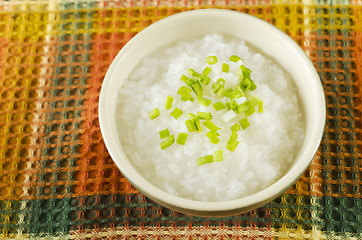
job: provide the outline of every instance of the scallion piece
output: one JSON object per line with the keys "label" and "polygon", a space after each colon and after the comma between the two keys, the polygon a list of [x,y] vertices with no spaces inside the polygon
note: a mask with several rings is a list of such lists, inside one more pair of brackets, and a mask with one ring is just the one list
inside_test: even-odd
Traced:
{"label": "scallion piece", "polygon": [[226,147],[229,151],[234,152],[236,148],[239,143],[239,141],[237,141],[238,137],[238,136],[237,132],[232,132],[232,133],[226,145]]}
{"label": "scallion piece", "polygon": [[203,97],[199,97],[198,99],[198,103],[206,107],[210,105],[212,102],[210,99]]}
{"label": "scallion piece", "polygon": [[180,109],[176,107],[170,114],[172,116],[176,119],[178,119],[183,113],[184,112]]}
{"label": "scallion piece", "polygon": [[257,99],[254,99],[250,100],[246,102],[246,106],[249,108],[257,106],[259,101]]}
{"label": "scallion piece", "polygon": [[231,57],[230,55],[230,61],[235,62],[237,62],[242,59],[240,57],[236,55],[232,55]]}
{"label": "scallion piece", "polygon": [[251,70],[249,69],[243,65],[241,65],[240,68],[242,75],[242,79],[250,79],[250,76]]}
{"label": "scallion piece", "polygon": [[249,90],[252,91],[253,91],[257,88],[254,81],[250,79],[250,85]]}
{"label": "scallion piece", "polygon": [[237,104],[235,100],[231,100],[233,101],[230,101],[226,103],[226,108],[227,106],[228,110],[231,110],[236,111],[237,107]]}
{"label": "scallion piece", "polygon": [[182,75],[181,78],[182,81],[186,83],[186,85],[190,87],[195,81],[194,80],[190,78],[185,75]]}
{"label": "scallion piece", "polygon": [[236,111],[237,113],[241,113],[245,112],[248,108],[245,103],[244,101],[244,103],[237,105]]}
{"label": "scallion piece", "polygon": [[207,127],[210,131],[215,131],[215,132],[219,130],[220,128],[213,123],[209,120],[207,120],[203,122],[203,126],[204,124],[206,128]]}
{"label": "scallion piece", "polygon": [[149,114],[150,119],[152,120],[156,118],[160,115],[159,109],[157,108],[156,108],[152,110]]}
{"label": "scallion piece", "polygon": [[172,107],[173,102],[174,98],[173,96],[167,96],[166,101],[165,108],[167,109],[171,109]]}
{"label": "scallion piece", "polygon": [[195,123],[197,130],[198,133],[202,132],[201,124],[200,121],[196,121]]}
{"label": "scallion piece", "polygon": [[186,126],[189,132],[194,132],[198,130],[196,125],[194,121],[193,123],[193,121],[189,119],[185,121]]}
{"label": "scallion piece", "polygon": [[258,111],[259,113],[263,113],[263,102],[261,101],[259,101],[258,106]]}
{"label": "scallion piece", "polygon": [[225,106],[223,102],[219,101],[220,102],[217,102],[213,104],[213,108],[217,111],[219,111],[225,108]]}
{"label": "scallion piece", "polygon": [[201,157],[197,159],[197,163],[198,165],[202,165],[204,164],[213,162],[213,155],[206,155],[208,156]]}
{"label": "scallion piece", "polygon": [[194,100],[193,96],[192,98],[191,95],[184,95],[186,96],[182,96],[181,99],[183,101],[188,101],[193,102]]}
{"label": "scallion piece", "polygon": [[177,138],[176,143],[180,144],[178,145],[183,145],[185,144],[188,137],[188,134],[186,133],[179,133],[178,137]]}
{"label": "scallion piece", "polygon": [[244,118],[240,120],[239,123],[243,129],[245,129],[250,126],[250,124],[247,118]]}
{"label": "scallion piece", "polygon": [[250,116],[255,113],[255,107],[250,107],[252,108],[248,108],[244,113],[246,117]]}
{"label": "scallion piece", "polygon": [[212,144],[216,144],[219,143],[220,139],[219,141],[218,135],[220,135],[215,131],[210,131],[206,133],[206,138],[207,136]]}
{"label": "scallion piece", "polygon": [[181,86],[178,90],[177,93],[182,96],[186,95],[190,95],[192,90],[189,88],[185,86]]}
{"label": "scallion piece", "polygon": [[225,80],[222,78],[218,79],[212,86],[212,91],[214,94],[218,94],[221,90],[222,91],[225,86]]}
{"label": "scallion piece", "polygon": [[163,150],[169,147],[173,144],[175,140],[174,135],[172,135],[168,137],[164,140],[162,141],[161,142],[160,144],[161,150]]}
{"label": "scallion piece", "polygon": [[229,71],[229,65],[225,63],[223,63],[222,66],[222,71],[226,73],[230,72]]}
{"label": "scallion piece", "polygon": [[200,121],[199,120],[196,115],[195,115],[192,113],[187,113],[186,116],[187,117],[194,122]]}
{"label": "scallion piece", "polygon": [[235,124],[231,127],[231,131],[234,132],[236,132],[240,130],[241,128],[239,124]]}
{"label": "scallion piece", "polygon": [[210,83],[211,79],[209,77],[200,75],[203,77],[200,77],[199,83],[200,82],[204,84],[207,85]]}
{"label": "scallion piece", "polygon": [[212,119],[212,114],[209,112],[197,112],[197,117],[200,119]]}
{"label": "scallion piece", "polygon": [[205,67],[204,71],[203,69],[203,75],[205,76],[209,76],[207,75],[211,72],[211,68],[209,67]]}
{"label": "scallion piece", "polygon": [[159,132],[160,138],[162,139],[166,138],[170,136],[170,133],[168,128],[165,129],[160,131]]}
{"label": "scallion piece", "polygon": [[235,100],[233,99],[239,98],[244,96],[244,92],[237,90],[232,90],[230,91],[228,90],[224,92],[224,95],[230,99],[231,100]]}
{"label": "scallion piece", "polygon": [[218,150],[214,152],[213,156],[213,160],[214,162],[218,162],[223,161],[223,150]]}
{"label": "scallion piece", "polygon": [[203,89],[199,82],[195,81],[197,82],[194,82],[191,86],[191,88],[197,96],[201,96],[203,93]]}
{"label": "scallion piece", "polygon": [[216,64],[217,62],[217,57],[215,56],[208,56],[206,59],[206,60],[209,65]]}

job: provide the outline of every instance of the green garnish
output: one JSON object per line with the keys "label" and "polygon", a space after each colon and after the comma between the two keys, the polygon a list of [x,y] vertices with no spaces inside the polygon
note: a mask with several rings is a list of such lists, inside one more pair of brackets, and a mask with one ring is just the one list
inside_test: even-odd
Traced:
{"label": "green garnish", "polygon": [[207,120],[202,123],[206,126],[204,127],[206,127],[211,131],[215,131],[215,132],[221,128],[218,127],[213,123],[209,120]]}
{"label": "green garnish", "polygon": [[166,138],[170,136],[170,133],[168,128],[165,129],[160,131],[159,132],[160,138],[162,139]]}
{"label": "green garnish", "polygon": [[203,69],[203,75],[205,76],[209,76],[207,75],[211,72],[211,68],[209,67],[205,67],[204,71]]}
{"label": "green garnish", "polygon": [[249,108],[248,109],[244,111],[244,113],[246,117],[250,116],[255,113],[255,108],[253,107]]}
{"label": "green garnish", "polygon": [[178,143],[180,145],[184,145],[186,142],[188,135],[187,133],[179,133],[178,137],[177,138],[176,143]]}
{"label": "green garnish", "polygon": [[190,95],[192,90],[189,88],[185,86],[181,86],[178,90],[177,93],[182,96],[186,95]]}
{"label": "green garnish", "polygon": [[197,96],[201,96],[203,93],[203,89],[199,82],[196,81],[196,82],[191,85],[191,87],[194,92]]}
{"label": "green garnish", "polygon": [[182,75],[181,78],[182,81],[186,83],[186,85],[190,87],[195,81],[194,80],[190,78],[185,75]]}
{"label": "green garnish", "polygon": [[248,109],[245,103],[246,102],[243,103],[239,105],[237,105],[236,112],[239,113],[243,113],[244,112]]}
{"label": "green garnish", "polygon": [[175,139],[174,140],[174,135],[172,135],[168,137],[160,143],[161,150],[163,150],[169,147],[174,143]]}
{"label": "green garnish", "polygon": [[201,157],[197,159],[197,163],[198,165],[202,165],[204,164],[213,162],[213,155],[206,155],[208,156]]}
{"label": "green garnish", "polygon": [[216,64],[217,62],[217,57],[215,56],[208,56],[206,59],[206,60],[209,65]]}
{"label": "green garnish", "polygon": [[219,137],[218,139],[219,134],[215,131],[210,131],[206,133],[206,135],[209,139],[212,144],[216,144],[219,143]]}
{"label": "green garnish", "polygon": [[219,111],[225,108],[225,107],[224,103],[220,101],[221,102],[217,102],[213,104],[213,108],[217,111]]}
{"label": "green garnish", "polygon": [[200,132],[202,132],[201,124],[200,121],[196,121],[198,122],[195,122],[198,134]]}
{"label": "green garnish", "polygon": [[218,150],[214,152],[213,156],[213,160],[214,162],[218,162],[223,161],[223,150]]}
{"label": "green garnish", "polygon": [[237,141],[238,137],[238,136],[237,132],[232,132],[232,133],[226,145],[226,147],[229,151],[234,152],[236,148],[239,143],[239,141]]}
{"label": "green garnish", "polygon": [[156,118],[160,115],[159,109],[157,108],[156,108],[152,110],[149,114],[150,119],[152,120]]}
{"label": "green garnish", "polygon": [[245,96],[245,93],[243,91],[237,90],[232,90],[230,91],[229,89],[225,91],[224,94],[227,97],[231,100]]}
{"label": "green garnish", "polygon": [[222,66],[222,71],[226,73],[230,72],[229,71],[229,65],[225,63],[223,63]]}
{"label": "green garnish", "polygon": [[185,115],[187,116],[185,117],[187,117],[194,122],[200,121],[199,120],[196,115],[192,114],[194,113],[189,113]]}
{"label": "green garnish", "polygon": [[170,114],[172,116],[176,119],[178,119],[183,113],[184,112],[180,109],[176,107]]}
{"label": "green garnish", "polygon": [[231,127],[231,131],[234,132],[236,132],[240,130],[241,128],[239,124],[235,124]]}
{"label": "green garnish", "polygon": [[235,100],[231,100],[233,101],[230,101],[226,103],[226,108],[227,106],[228,110],[231,110],[236,111],[237,107],[237,104]]}
{"label": "green garnish", "polygon": [[244,118],[240,120],[239,123],[242,128],[245,129],[250,126],[250,124],[247,118]]}
{"label": "green garnish", "polygon": [[225,80],[222,78],[218,79],[212,86],[212,92],[215,94],[217,94],[222,91],[225,86]]}
{"label": "green garnish", "polygon": [[242,75],[241,77],[243,78],[240,78],[244,80],[246,79],[250,79],[250,76],[251,70],[246,67],[243,65],[242,66],[241,64],[240,69]]}
{"label": "green garnish", "polygon": [[173,96],[167,96],[165,107],[167,109],[171,109],[172,107],[173,102],[174,98]]}
{"label": "green garnish", "polygon": [[197,117],[200,119],[212,119],[212,114],[209,112],[197,112]]}
{"label": "green garnish", "polygon": [[187,128],[189,132],[194,132],[198,130],[196,125],[194,121],[193,123],[193,121],[189,119],[190,120],[186,120],[185,123]]}
{"label": "green garnish", "polygon": [[236,55],[232,55],[231,57],[230,55],[230,61],[235,62],[237,62],[242,59],[240,57]]}
{"label": "green garnish", "polygon": [[259,101],[257,99],[254,99],[250,100],[246,102],[246,106],[249,108],[257,106]]}
{"label": "green garnish", "polygon": [[263,113],[263,102],[261,101],[259,101],[258,107],[258,111],[259,113]]}
{"label": "green garnish", "polygon": [[210,99],[203,97],[199,97],[198,99],[198,103],[206,107],[210,105],[212,102]]}

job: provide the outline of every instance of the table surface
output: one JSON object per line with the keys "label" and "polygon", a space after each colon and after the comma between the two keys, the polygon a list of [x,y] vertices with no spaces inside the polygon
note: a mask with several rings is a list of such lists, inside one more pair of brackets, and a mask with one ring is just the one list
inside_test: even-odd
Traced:
{"label": "table surface", "polygon": [[[302,1],[264,0],[239,1],[233,0],[145,0],[109,1],[105,0],[63,1],[40,1],[0,1],[0,239],[100,239],[231,239],[362,239],[361,163],[362,129],[361,111],[362,57],[362,1],[334,1],[308,0]],[[167,209],[153,202],[140,193],[124,178],[111,159],[104,145],[98,123],[98,102],[101,85],[106,71],[112,60],[125,43],[147,26],[167,16],[184,11],[209,7],[229,9],[252,14],[273,24],[293,38],[303,49],[314,64],[320,76],[325,92],[327,108],[326,126],[320,147],[309,168],[297,182],[280,197],[260,208],[240,215],[222,218],[207,218],[190,216]]]}

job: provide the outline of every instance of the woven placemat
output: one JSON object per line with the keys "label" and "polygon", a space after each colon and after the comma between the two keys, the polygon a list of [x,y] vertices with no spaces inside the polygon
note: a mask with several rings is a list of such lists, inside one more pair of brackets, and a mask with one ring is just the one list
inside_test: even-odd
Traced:
{"label": "woven placemat", "polygon": [[[51,239],[90,239],[94,238],[115,239],[227,239],[231,238],[248,239],[362,239],[361,162],[361,145],[362,21],[361,1],[264,1],[193,1],[189,0],[99,1],[40,1],[0,1],[0,239],[14,238]],[[112,60],[125,43],[150,24],[172,14],[195,9],[212,7],[230,9],[251,14],[272,23],[290,36],[303,48],[314,64],[321,78],[326,96],[327,108],[326,127],[321,145],[315,158],[307,171],[285,194],[272,202],[256,210],[236,216],[224,218],[206,218],[190,216],[166,209],[148,199],[131,186],[119,171],[108,154],[101,136],[98,120],[98,99],[103,78]]]}

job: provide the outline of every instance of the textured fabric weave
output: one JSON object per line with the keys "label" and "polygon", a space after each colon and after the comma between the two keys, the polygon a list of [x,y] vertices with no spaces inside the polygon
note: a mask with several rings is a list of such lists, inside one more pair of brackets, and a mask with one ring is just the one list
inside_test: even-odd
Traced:
{"label": "textured fabric weave", "polygon": [[[307,0],[303,1],[263,0],[137,0],[31,1],[0,1],[0,239],[231,239],[362,239],[361,161],[362,133],[362,91],[362,1],[333,1]],[[223,218],[209,218],[195,217],[175,212],[161,206],[148,199],[131,186],[118,170],[107,152],[100,132],[98,120],[98,102],[101,85],[108,67],[117,53],[133,36],[152,23],[172,14],[199,8],[223,8],[248,13],[270,22],[293,38],[305,51],[314,64],[321,78],[326,97],[327,109],[326,127],[321,145],[311,165],[301,178],[285,194],[263,207],[241,215]]]}

